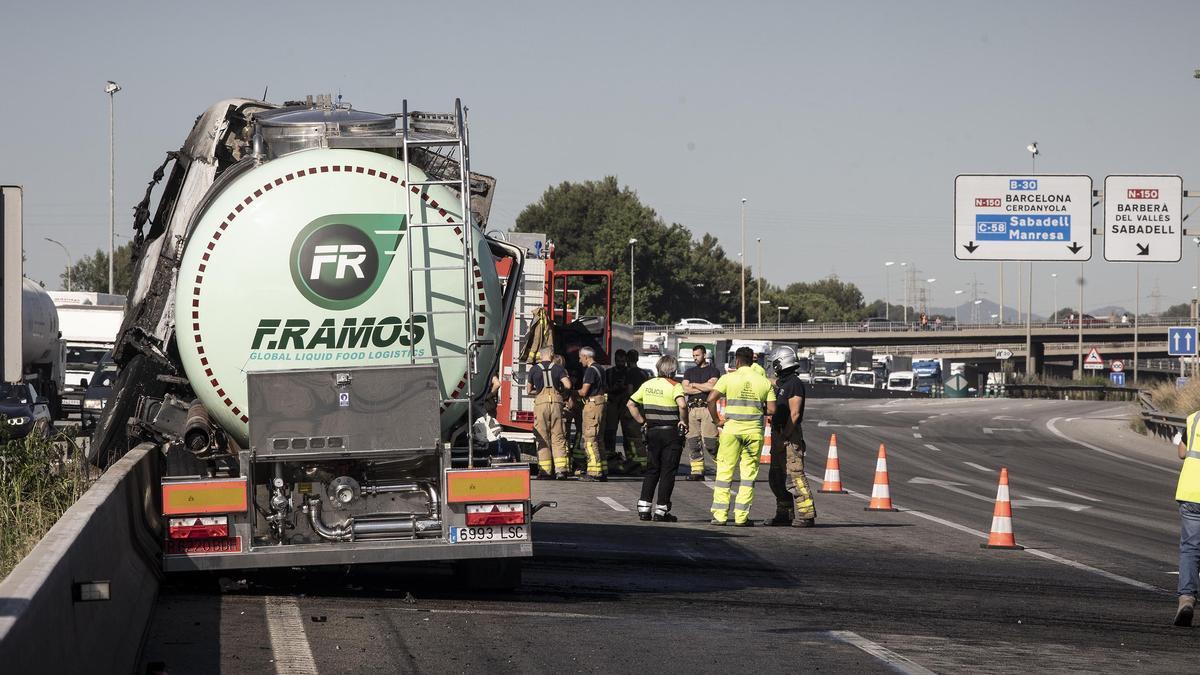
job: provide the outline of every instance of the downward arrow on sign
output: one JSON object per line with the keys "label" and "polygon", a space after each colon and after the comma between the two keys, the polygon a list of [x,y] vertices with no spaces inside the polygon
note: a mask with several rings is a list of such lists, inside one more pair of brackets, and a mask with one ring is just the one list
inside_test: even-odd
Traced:
{"label": "downward arrow on sign", "polygon": [[1068,248],[1073,254],[1077,254],[1083,247],[1077,243],[1073,242]]}
{"label": "downward arrow on sign", "polygon": [[1144,244],[1136,243],[1138,251],[1137,255],[1142,256],[1148,256],[1150,252],[1149,249],[1149,244],[1142,245]]}
{"label": "downward arrow on sign", "polygon": [[963,246],[969,253],[972,253],[980,247],[971,240],[968,244]]}

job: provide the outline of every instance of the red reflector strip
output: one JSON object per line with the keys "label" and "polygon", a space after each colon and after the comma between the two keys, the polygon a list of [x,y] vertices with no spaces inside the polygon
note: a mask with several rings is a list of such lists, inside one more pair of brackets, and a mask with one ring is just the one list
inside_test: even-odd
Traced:
{"label": "red reflector strip", "polygon": [[229,536],[228,517],[170,518],[168,529],[168,538],[173,540],[190,539],[203,539],[224,538]]}
{"label": "red reflector strip", "polygon": [[466,522],[468,526],[525,524],[525,512],[524,505],[520,503],[502,503],[500,504],[469,504],[466,508]]}
{"label": "red reflector strip", "polygon": [[528,501],[530,494],[530,479],[528,470],[523,469],[471,469],[446,471],[447,501],[453,503],[491,501]]}

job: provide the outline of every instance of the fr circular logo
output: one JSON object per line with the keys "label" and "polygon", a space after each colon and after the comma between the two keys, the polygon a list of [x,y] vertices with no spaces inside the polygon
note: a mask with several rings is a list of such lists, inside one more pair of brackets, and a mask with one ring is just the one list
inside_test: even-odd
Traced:
{"label": "fr circular logo", "polygon": [[392,214],[338,214],[319,218],[301,230],[291,248],[291,276],[298,290],[312,303],[326,309],[343,310],[358,307],[369,299],[379,287],[398,251],[404,233],[403,216]]}

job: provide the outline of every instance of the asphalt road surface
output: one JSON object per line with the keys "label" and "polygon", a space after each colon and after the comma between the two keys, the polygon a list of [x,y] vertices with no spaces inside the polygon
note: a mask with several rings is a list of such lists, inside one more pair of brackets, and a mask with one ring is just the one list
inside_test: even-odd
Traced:
{"label": "asphalt road surface", "polygon": [[[1127,429],[1129,407],[1106,402],[974,400],[812,400],[807,410],[808,472],[820,482],[830,433],[836,433],[847,495],[817,495],[818,528],[716,528],[707,525],[712,483],[679,482],[673,502],[679,524],[641,523],[635,517],[639,480],[618,478],[607,483],[536,482],[535,499],[557,499],[560,508],[539,512],[534,530],[535,558],[526,563],[523,585],[513,593],[468,593],[441,568],[385,568],[263,572],[226,579],[187,576],[166,582],[143,654],[170,672],[547,672],[1114,672],[1195,672],[1200,629],[1172,628],[1178,529],[1173,493],[1179,463],[1169,443],[1140,437]],[[983,550],[1001,466],[1009,468],[1016,539],[1026,550]],[[900,513],[864,512],[880,443],[887,447],[892,497]],[[774,508],[763,468],[751,517],[769,518]]]}

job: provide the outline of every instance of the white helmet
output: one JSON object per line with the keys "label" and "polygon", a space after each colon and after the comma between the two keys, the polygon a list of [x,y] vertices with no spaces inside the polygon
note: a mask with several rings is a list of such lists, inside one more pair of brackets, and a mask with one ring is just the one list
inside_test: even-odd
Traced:
{"label": "white helmet", "polygon": [[778,346],[771,351],[769,358],[769,362],[777,376],[782,375],[788,371],[796,369],[800,364],[795,349],[789,346]]}

